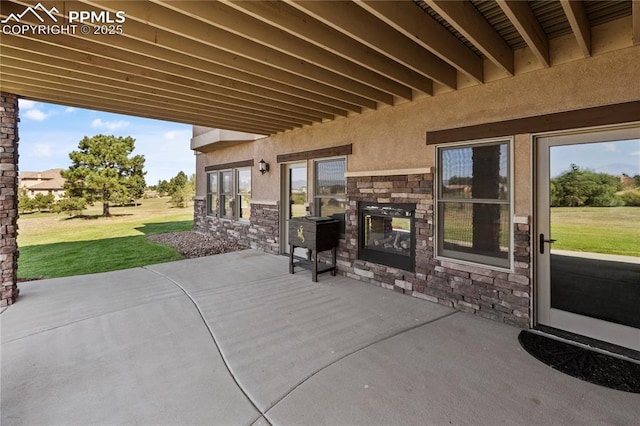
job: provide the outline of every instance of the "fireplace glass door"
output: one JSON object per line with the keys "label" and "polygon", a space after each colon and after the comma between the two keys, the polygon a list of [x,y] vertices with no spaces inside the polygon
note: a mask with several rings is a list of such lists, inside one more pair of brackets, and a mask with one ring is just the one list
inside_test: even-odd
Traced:
{"label": "fireplace glass door", "polygon": [[360,213],[360,243],[359,258],[411,271],[414,271],[415,243],[415,232],[414,221],[415,205],[409,204],[392,204],[360,203],[359,209]]}

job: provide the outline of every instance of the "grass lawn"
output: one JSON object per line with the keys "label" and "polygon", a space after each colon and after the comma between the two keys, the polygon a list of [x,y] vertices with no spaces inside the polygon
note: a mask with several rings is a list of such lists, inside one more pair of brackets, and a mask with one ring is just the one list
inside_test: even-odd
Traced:
{"label": "grass lawn", "polygon": [[18,274],[19,279],[60,277],[116,270],[182,259],[181,255],[172,248],[146,240],[147,235],[169,232],[191,230],[193,222],[193,208],[173,208],[169,202],[169,198],[143,199],[141,205],[133,207],[111,207],[112,216],[107,218],[100,216],[102,207],[100,203],[84,211],[82,217],[71,217],[61,214],[24,214],[18,219],[19,230],[18,243],[20,252]]}
{"label": "grass lawn", "polygon": [[576,208],[559,207],[551,209],[551,237],[557,240],[553,245],[553,249],[634,256],[640,256],[640,207],[582,207]]}

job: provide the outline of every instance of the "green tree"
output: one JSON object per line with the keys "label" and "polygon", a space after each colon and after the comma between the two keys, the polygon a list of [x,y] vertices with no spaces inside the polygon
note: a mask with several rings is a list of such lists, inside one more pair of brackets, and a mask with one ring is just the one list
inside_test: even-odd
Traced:
{"label": "green tree", "polygon": [[90,205],[95,201],[101,201],[103,205],[103,216],[110,216],[109,205],[115,203],[128,203],[133,199],[142,197],[145,186],[144,176],[146,173],[143,169],[145,161],[144,156],[140,155],[131,156],[135,146],[135,140],[130,137],[123,137],[109,136],[100,134],[92,137],[85,137],[79,142],[78,149],[68,154],[73,163],[70,168],[61,173],[66,180],[65,187],[71,198],[84,198]]}
{"label": "green tree", "polygon": [[66,213],[71,216],[80,214],[86,207],[87,201],[83,198],[65,198],[57,201],[52,207],[52,212],[57,213]]}
{"label": "green tree", "polygon": [[168,193],[173,196],[175,192],[179,192],[188,184],[189,180],[186,174],[181,170],[176,176],[170,179],[169,184],[169,189]]}
{"label": "green tree", "polygon": [[159,197],[168,194],[170,190],[170,187],[169,182],[165,181],[167,180],[163,180],[158,182],[158,186],[157,188]]}
{"label": "green tree", "polygon": [[550,193],[552,206],[576,207],[581,206],[597,206],[597,207],[622,205],[624,203],[615,193],[621,189],[621,184],[619,178],[603,173],[597,173],[589,170],[583,169],[572,163],[570,169],[551,181],[551,188]]}
{"label": "green tree", "polygon": [[37,193],[32,200],[32,206],[40,212],[50,210],[52,206],[55,201],[55,198],[53,194],[49,194],[45,195],[42,193]]}
{"label": "green tree", "polygon": [[621,195],[620,193],[620,197],[626,206],[635,207],[640,207],[640,190],[634,189],[636,190],[632,190],[624,191]]}
{"label": "green tree", "polygon": [[34,210],[34,204],[32,199],[28,195],[28,191],[24,188],[20,188],[18,195],[18,207],[20,212],[23,213]]}
{"label": "green tree", "polygon": [[454,176],[456,175],[449,177],[448,184],[451,185],[471,185],[472,183],[473,178],[469,176]]}
{"label": "green tree", "polygon": [[188,207],[190,199],[191,201],[195,194],[195,174],[183,182],[181,174],[186,178],[186,174],[180,172],[176,178],[180,177],[180,182],[183,186],[177,186],[173,191],[171,196],[171,200],[172,204],[176,207]]}

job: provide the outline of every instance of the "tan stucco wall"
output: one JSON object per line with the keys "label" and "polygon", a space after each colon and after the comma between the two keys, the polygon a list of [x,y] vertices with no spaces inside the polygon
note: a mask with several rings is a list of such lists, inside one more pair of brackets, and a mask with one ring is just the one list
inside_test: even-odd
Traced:
{"label": "tan stucco wall", "polygon": [[211,130],[209,127],[201,126],[193,126],[192,131],[192,136],[195,137],[199,136]]}
{"label": "tan stucco wall", "polygon": [[[620,44],[631,46],[628,28],[600,37],[599,32],[611,31],[611,25],[594,31],[594,57],[576,60],[575,40],[566,37],[552,42],[552,51],[559,51],[552,56],[558,65],[549,68],[529,70],[522,62],[518,67],[526,70],[518,75],[410,102],[279,134],[251,143],[199,155],[197,170],[209,164],[222,163],[252,158],[257,162],[262,158],[271,164],[271,172],[261,176],[254,167],[253,199],[277,201],[280,195],[280,182],[276,155],[353,143],[353,154],[348,157],[348,172],[359,172],[396,169],[434,167],[435,148],[426,145],[425,131],[443,129],[616,103],[640,99],[640,46],[620,48]],[[515,138],[515,215],[531,215],[531,172],[532,151],[530,135],[520,135]],[[521,62],[534,61],[525,50],[517,54]],[[204,195],[204,177],[200,175],[197,195]]]}
{"label": "tan stucco wall", "polygon": [[[255,159],[255,146],[253,142],[239,144],[219,149],[214,152],[203,154],[200,153],[196,155],[196,196],[202,196],[206,195],[206,175],[202,172],[205,166],[223,164],[233,162]],[[257,194],[261,193],[263,189],[256,186],[257,182],[257,177],[261,174],[257,171],[257,167],[252,168],[252,188],[253,194]],[[255,160],[256,164],[261,158]]]}
{"label": "tan stucco wall", "polygon": [[533,187],[531,162],[533,151],[531,141],[531,137],[528,133],[524,135],[516,135],[514,138],[514,186],[514,214],[517,216],[526,216],[531,215],[532,209],[532,198],[531,196]]}

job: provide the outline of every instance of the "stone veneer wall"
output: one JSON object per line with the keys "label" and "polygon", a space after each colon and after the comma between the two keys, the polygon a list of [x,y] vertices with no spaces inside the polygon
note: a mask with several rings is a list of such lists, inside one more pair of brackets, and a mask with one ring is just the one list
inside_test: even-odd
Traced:
{"label": "stone veneer wall", "polygon": [[[530,309],[531,286],[530,281],[531,258],[530,253],[530,226],[527,218],[516,218],[514,244],[514,269],[512,273],[498,271],[478,266],[434,259],[433,224],[434,220],[433,177],[431,173],[390,176],[347,177],[347,191],[348,199],[346,215],[345,240],[341,242],[338,252],[338,268],[346,276],[485,317],[525,328],[529,326],[531,316]],[[415,273],[358,259],[358,201],[385,203],[415,203],[416,254]]]}
{"label": "stone veneer wall", "polygon": [[194,230],[209,235],[213,235],[224,240],[236,242],[274,254],[279,254],[279,211],[277,205],[261,204],[251,204],[251,215],[249,223],[211,217],[206,215],[206,201],[202,199],[196,199],[194,205]]}
{"label": "stone veneer wall", "polygon": [[[429,267],[427,260],[433,257],[432,248],[429,241],[432,235],[432,226],[430,212],[433,208],[432,186],[433,182],[433,175],[428,174],[400,175],[396,176],[352,177],[347,178],[347,203],[345,233],[345,240],[338,253],[338,266],[348,277],[368,282],[405,293],[412,290],[407,280],[426,278]],[[405,203],[416,204],[415,216],[416,250],[415,273],[358,259],[358,205],[360,201],[383,203]]]}
{"label": "stone veneer wall", "polygon": [[12,304],[17,300],[19,292],[17,285],[17,266],[18,254],[17,239],[18,197],[17,193],[18,181],[18,101],[16,95],[0,92],[0,99],[0,308]]}

